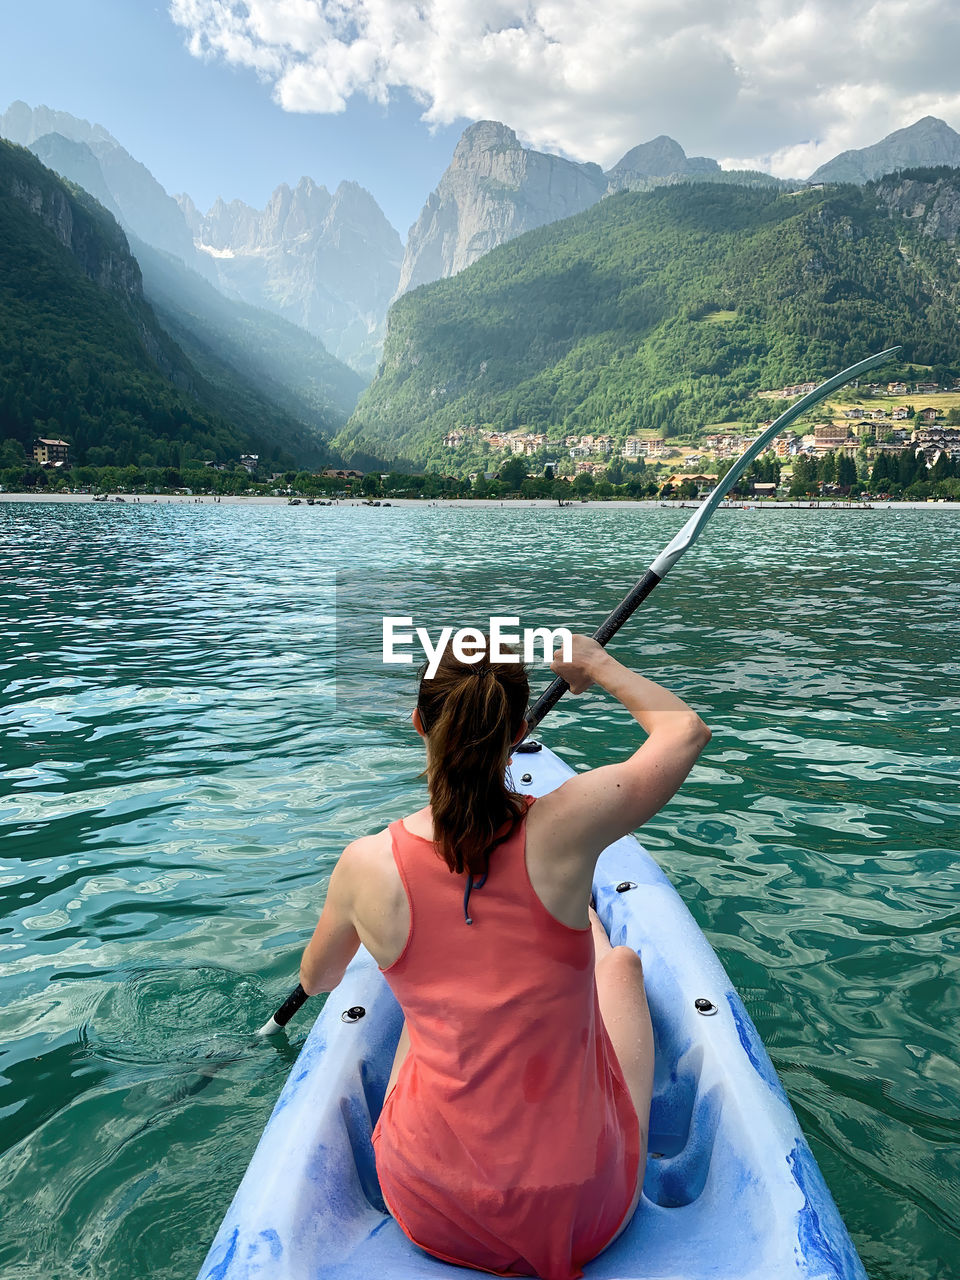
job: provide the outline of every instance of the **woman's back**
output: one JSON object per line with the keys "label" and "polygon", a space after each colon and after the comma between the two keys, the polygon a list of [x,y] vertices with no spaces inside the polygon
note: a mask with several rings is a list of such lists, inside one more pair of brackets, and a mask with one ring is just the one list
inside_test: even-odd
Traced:
{"label": "woman's back", "polygon": [[422,677],[412,723],[426,742],[429,807],[379,834],[349,844],[331,876],[324,910],[301,964],[301,983],[307,992],[333,989],[361,941],[384,969],[406,1015],[376,1139],[379,1171],[387,1206],[408,1235],[431,1253],[481,1269],[568,1280],[626,1224],[640,1191],[653,1073],[653,1042],[639,956],[627,947],[612,947],[596,917],[585,927],[594,865],[602,848],[644,822],[674,794],[710,735],[704,724],[678,697],[617,663],[592,641],[575,636],[571,660],[552,663],[576,694],[596,681],[630,709],[649,737],[628,759],[575,776],[529,809],[504,778],[511,751],[524,735],[529,686],[522,667],[500,660],[474,664],[446,649],[433,677]]}
{"label": "woman's back", "polygon": [[641,1139],[636,1113],[600,1015],[594,978],[594,947],[591,929],[572,929],[549,914],[531,884],[525,860],[525,820],[520,819],[511,835],[494,849],[486,882],[472,891],[466,924],[462,878],[452,875],[431,842],[395,822],[390,829],[393,854],[409,905],[410,927],[406,947],[385,974],[405,1012],[411,1047],[375,1131],[378,1171],[387,1204],[410,1238],[439,1256],[487,1270],[567,1280],[614,1235],[635,1194]]}

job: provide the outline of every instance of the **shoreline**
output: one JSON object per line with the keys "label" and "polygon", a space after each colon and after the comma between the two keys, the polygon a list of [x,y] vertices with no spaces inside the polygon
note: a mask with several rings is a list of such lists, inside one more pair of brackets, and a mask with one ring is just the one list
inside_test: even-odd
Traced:
{"label": "shoreline", "polygon": [[[561,508],[556,499],[424,498],[387,498],[373,501],[390,504],[388,508],[420,507],[449,508],[528,508],[574,510],[584,508],[675,508],[693,510],[701,504],[697,500],[625,499],[575,501]],[[798,501],[769,501],[733,500],[725,509],[755,512],[769,509],[814,511],[917,510],[960,511],[960,501],[877,501],[862,503],[821,499]],[[287,506],[291,500],[285,496],[272,496],[143,494],[123,496],[122,503],[116,503],[113,497],[97,506],[173,504],[200,506]],[[12,493],[0,493],[0,503],[29,502],[46,503],[93,504],[93,494],[47,493]],[[368,503],[361,498],[317,499],[336,507],[364,507]],[[300,506],[307,506],[307,499],[300,498]]]}

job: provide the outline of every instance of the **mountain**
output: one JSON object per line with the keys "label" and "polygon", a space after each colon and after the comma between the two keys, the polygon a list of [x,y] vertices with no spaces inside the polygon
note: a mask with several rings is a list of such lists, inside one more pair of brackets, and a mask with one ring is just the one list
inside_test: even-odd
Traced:
{"label": "mountain", "polygon": [[360,375],[328,353],[318,338],[272,313],[228,298],[178,260],[132,238],[130,244],[142,269],[144,293],[165,330],[177,341],[196,368],[221,389],[222,395],[245,399],[251,392],[323,434],[331,435],[346,421],[366,383]]}
{"label": "mountain", "polygon": [[255,452],[280,464],[324,460],[330,453],[320,432],[269,403],[252,388],[235,387],[230,402],[193,364],[161,325],[143,295],[141,271],[117,222],[91,196],[61,179],[25,149],[0,139],[0,437],[18,441],[28,450],[37,433],[63,434],[71,444],[73,457],[80,463],[179,467],[186,458],[235,458],[241,452]]}
{"label": "mountain", "polygon": [[176,258],[235,298],[287,318],[321,339],[330,352],[370,376],[379,360],[386,310],[397,284],[402,256],[401,241],[372,196],[355,183],[342,182],[333,195],[304,177],[293,191],[286,185],[278,187],[265,210],[257,211],[237,200],[228,204],[219,199],[205,217],[188,196],[171,197],[143,164],[134,159],[105,128],[43,106],[32,108],[19,100],[0,116],[0,136],[34,150],[44,162],[94,195],[135,239]]}
{"label": "mountain", "polygon": [[402,254],[401,240],[369,192],[353,182],[342,182],[333,194],[304,176],[292,190],[286,183],[277,188],[263,211],[239,201],[218,201],[202,216],[188,196],[180,196],[180,209],[201,253],[208,258],[223,289],[253,305],[264,307],[318,335],[331,352],[357,369],[373,371],[379,357],[386,309],[397,284]]}
{"label": "mountain", "polygon": [[399,295],[424,283],[456,274],[498,245],[526,231],[579,212],[595,203],[606,191],[607,183],[599,166],[577,164],[559,157],[523,148],[513,130],[498,122],[485,121],[469,126],[461,136],[449,166],[409,233],[397,290]]}
{"label": "mountain", "polygon": [[391,309],[382,367],[335,444],[344,454],[359,445],[385,453],[396,450],[445,469],[475,467],[485,455],[477,437],[458,455],[442,448],[443,435],[457,428],[530,429],[547,433],[556,450],[569,432],[607,432],[620,437],[650,428],[666,436],[697,432],[707,423],[764,419],[775,406],[755,392],[827,375],[886,345],[903,344],[904,359],[960,373],[960,272],[954,247],[927,234],[867,188],[839,187],[793,194],[715,183],[682,184],[611,196],[573,218],[536,230],[497,248],[455,277],[402,296]]}
{"label": "mountain", "polygon": [[106,183],[99,162],[87,143],[70,139],[59,133],[48,133],[29,143],[28,148],[46,167],[79,186],[100,203],[118,222],[122,222],[123,216]]}
{"label": "mountain", "polygon": [[[107,130],[64,112],[53,111],[44,106],[33,109],[18,100],[0,118],[0,136],[26,147],[51,134],[84,145],[86,152],[95,158],[110,198],[106,207],[115,212],[122,226],[146,242],[203,270],[206,264],[197,262],[191,235],[179,207],[145,166],[133,158]],[[67,176],[84,186],[82,179],[71,172]]]}
{"label": "mountain", "polygon": [[409,233],[396,296],[426,283],[456,274],[494,248],[526,232],[582,212],[608,195],[623,190],[648,190],[660,185],[688,181],[781,186],[767,174],[723,171],[715,159],[688,156],[678,142],[664,135],[631,149],[605,174],[596,163],[578,164],[554,155],[524,148],[513,131],[501,123],[486,120],[468,127],[460,138],[451,162]]}
{"label": "mountain", "polygon": [[941,167],[930,169],[916,169],[885,176],[873,185],[877,198],[893,211],[910,220],[913,228],[923,236],[955,243],[960,239],[960,172],[955,168]]}
{"label": "mountain", "polygon": [[683,148],[674,140],[662,134],[651,141],[632,148],[607,174],[608,189],[612,191],[630,189],[637,179],[664,178],[676,176],[697,176],[721,173],[719,162],[705,157],[687,157]]}
{"label": "mountain", "polygon": [[[282,408],[314,429],[332,435],[348,417],[364,385],[363,378],[329,354],[317,338],[270,313],[225,297],[174,254],[164,253],[128,231],[128,241],[143,271],[143,291],[165,329],[228,398],[240,389],[242,401],[231,410],[243,416],[249,395]],[[98,199],[119,221],[120,215],[105,182],[99,162],[87,143],[70,140],[57,133],[37,138],[29,148],[42,162]]]}
{"label": "mountain", "polygon": [[[220,360],[236,372],[232,381],[286,410],[314,428],[329,433],[336,431],[349,415],[365,383],[357,373],[330,355],[316,337],[268,312],[225,297],[180,258],[156,248],[128,230],[128,240],[143,271],[144,292],[163,324],[195,363],[204,361],[205,354],[212,348]],[[73,141],[59,134],[46,134],[37,139],[28,147],[42,162],[98,199],[120,221],[122,217],[105,182],[100,163],[86,142]],[[223,381],[209,365],[207,371],[215,381]]]}
{"label": "mountain", "polygon": [[898,170],[920,166],[943,166],[960,167],[960,135],[940,119],[928,115],[908,127],[893,132],[877,143],[862,149],[845,151],[818,168],[807,181],[816,183],[843,182],[862,184]]}

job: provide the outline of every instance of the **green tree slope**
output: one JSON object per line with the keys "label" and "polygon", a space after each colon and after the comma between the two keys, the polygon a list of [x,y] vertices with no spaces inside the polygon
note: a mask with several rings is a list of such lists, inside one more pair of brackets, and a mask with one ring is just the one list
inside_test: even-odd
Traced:
{"label": "green tree slope", "polygon": [[246,450],[278,463],[321,460],[329,451],[320,432],[254,394],[227,396],[224,389],[200,374],[161,325],[143,297],[140,271],[115,220],[93,198],[44,167],[29,151],[0,140],[0,439],[18,440],[29,453],[35,435],[61,435],[70,442],[73,461],[95,465],[141,465],[180,466],[190,458],[228,458]]}
{"label": "green tree slope", "polygon": [[960,368],[960,330],[955,322],[959,272],[952,248],[929,239],[905,255],[902,242],[911,228],[862,188],[842,187],[793,195],[721,184],[686,184],[612,196],[578,216],[524,235],[491,253],[457,276],[417,289],[396,302],[390,313],[382,367],[335,444],[345,453],[359,446],[383,452],[399,450],[424,462],[451,462],[440,443],[443,433],[459,425],[544,430],[556,439],[571,431],[604,430],[620,436],[642,429],[688,434],[711,422],[768,417],[774,405],[754,392],[828,374],[885,345],[904,344],[903,360]]}

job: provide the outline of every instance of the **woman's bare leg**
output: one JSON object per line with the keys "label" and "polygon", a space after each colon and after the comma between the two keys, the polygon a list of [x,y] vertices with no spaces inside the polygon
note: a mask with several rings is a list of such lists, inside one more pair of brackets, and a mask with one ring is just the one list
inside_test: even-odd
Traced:
{"label": "woman's bare leg", "polygon": [[652,1026],[646,998],[640,957],[629,946],[612,947],[596,912],[591,908],[589,912],[596,950],[595,974],[601,1014],[639,1119],[640,1129],[640,1177],[633,1203],[613,1239],[626,1227],[639,1200],[646,1162],[650,1109],[653,1085],[654,1047]]}
{"label": "woman's bare leg", "polygon": [[591,908],[589,912],[596,952],[596,978],[601,1014],[616,1054],[645,1136],[648,1125],[652,1092],[654,1051],[652,1025],[646,998],[640,957],[631,948],[623,946],[612,947],[597,913]]}

